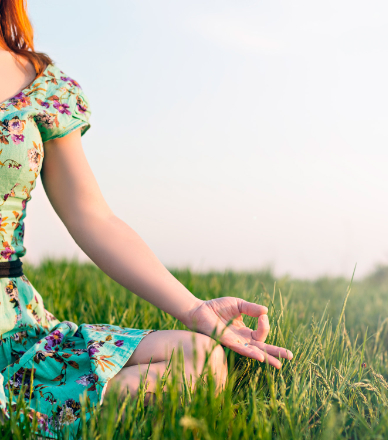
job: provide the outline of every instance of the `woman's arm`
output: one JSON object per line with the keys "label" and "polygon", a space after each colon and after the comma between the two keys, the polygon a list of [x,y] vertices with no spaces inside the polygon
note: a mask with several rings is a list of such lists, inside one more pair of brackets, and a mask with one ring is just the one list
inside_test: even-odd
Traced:
{"label": "woman's arm", "polygon": [[162,310],[170,314],[186,324],[188,313],[202,302],[188,291],[162,264],[136,232],[114,214],[103,197],[97,182],[86,159],[81,142],[80,130],[77,130],[64,137],[46,142],[44,148],[45,154],[41,175],[44,188],[53,207],[75,241],[97,266],[117,282]]}
{"label": "woman's arm", "polygon": [[[292,353],[285,349],[264,344],[269,328],[266,307],[245,301],[240,298],[227,297],[206,301],[200,300],[190,293],[161,263],[137,233],[112,212],[103,197],[83,151],[79,129],[61,138],[48,141],[44,144],[44,159],[41,174],[43,184],[47,195],[53,207],[80,248],[108,275],[120,284],[157,307],[177,318],[189,328],[211,336],[215,328],[222,344],[243,355],[262,361],[266,360],[272,365],[280,369],[281,364],[276,357],[292,358]],[[245,314],[259,318],[257,330],[253,331],[244,325],[241,314]]]}

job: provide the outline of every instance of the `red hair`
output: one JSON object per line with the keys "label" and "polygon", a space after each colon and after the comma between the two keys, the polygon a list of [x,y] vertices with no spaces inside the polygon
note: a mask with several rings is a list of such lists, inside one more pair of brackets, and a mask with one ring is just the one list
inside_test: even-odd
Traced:
{"label": "red hair", "polygon": [[28,59],[34,66],[37,76],[41,75],[48,64],[54,63],[49,56],[43,53],[35,52],[33,39],[34,35],[33,28],[29,19],[27,11],[26,0],[0,0],[0,47],[13,53]]}

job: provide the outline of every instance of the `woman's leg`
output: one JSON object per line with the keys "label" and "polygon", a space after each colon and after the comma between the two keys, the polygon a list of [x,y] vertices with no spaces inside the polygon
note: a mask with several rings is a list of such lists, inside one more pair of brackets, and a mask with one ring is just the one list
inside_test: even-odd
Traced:
{"label": "woman's leg", "polygon": [[162,376],[167,367],[173,352],[176,357],[179,349],[183,349],[185,374],[189,384],[191,379],[193,386],[202,372],[206,361],[206,353],[208,353],[208,359],[207,363],[215,379],[218,393],[225,384],[227,376],[227,363],[224,351],[220,345],[216,346],[215,341],[206,335],[182,330],[163,330],[150,333],[144,337],[125,366],[114,378],[109,381],[106,391],[107,394],[113,383],[118,383],[120,391],[124,393],[129,392],[132,396],[136,395],[142,376],[144,377],[148,369],[146,404],[151,393],[155,392],[158,377]]}

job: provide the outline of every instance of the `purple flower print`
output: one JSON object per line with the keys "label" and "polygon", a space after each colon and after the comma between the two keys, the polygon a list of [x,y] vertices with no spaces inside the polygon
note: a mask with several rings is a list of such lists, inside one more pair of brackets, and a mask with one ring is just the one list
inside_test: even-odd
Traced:
{"label": "purple flower print", "polygon": [[88,352],[89,356],[93,356],[94,354],[99,352],[98,348],[96,346],[92,345],[88,350]]}
{"label": "purple flower print", "polygon": [[22,120],[21,121],[18,117],[14,117],[14,118],[9,121],[8,120],[7,128],[9,132],[13,135],[20,135],[23,131],[25,127],[26,121]]}
{"label": "purple flower print", "polygon": [[12,140],[16,145],[20,143],[20,142],[24,142],[24,135],[17,135],[11,134],[11,138]]}
{"label": "purple flower print", "polygon": [[[27,399],[34,398],[34,393],[31,389],[31,377],[32,373],[35,377],[36,369],[26,368],[21,367],[15,374],[12,378],[10,378],[5,386],[5,389],[13,391],[14,395],[18,395],[21,394],[23,385],[27,385],[24,396]],[[32,392],[30,397],[30,391]],[[24,375],[24,380],[22,379]]]}
{"label": "purple flower print", "polygon": [[87,344],[87,349],[89,357],[92,357],[94,354],[99,352],[99,348],[101,348],[104,344],[104,342],[102,341],[98,342],[98,341],[89,340]]}
{"label": "purple flower print", "polygon": [[115,346],[120,347],[124,345],[124,340],[119,340],[115,342],[114,345],[117,345]]}
{"label": "purple flower print", "polygon": [[47,102],[45,102],[39,99],[39,101],[37,98],[37,101],[41,106],[47,108],[47,110],[50,106],[51,105]]}
{"label": "purple flower print", "polygon": [[81,87],[78,82],[73,79],[69,77],[63,76],[60,77],[62,81],[69,81],[69,85],[73,85],[79,88],[81,88]]}
{"label": "purple flower print", "polygon": [[62,343],[63,335],[59,330],[56,330],[46,337],[45,338],[45,339],[47,342],[44,348],[46,349],[44,350],[52,350]]}
{"label": "purple flower print", "polygon": [[26,97],[23,92],[18,93],[20,94],[15,95],[12,99],[16,99],[20,100],[25,98]]}
{"label": "purple flower print", "polygon": [[[5,247],[5,249],[1,251],[1,256],[6,259],[9,260],[10,260],[12,256],[15,252],[14,250],[9,247]],[[5,200],[6,200],[5,196],[4,199]]]}
{"label": "purple flower print", "polygon": [[53,106],[62,114],[67,113],[65,114],[71,115],[71,112],[68,110],[69,106],[68,104],[64,103],[63,104],[58,101],[54,101]]}
{"label": "purple flower print", "polygon": [[77,107],[80,113],[85,113],[87,109],[86,107],[78,103],[77,102]]}
{"label": "purple flower print", "polygon": [[[89,356],[93,356],[95,353],[99,352],[98,348],[93,345],[89,345],[91,346],[87,349]],[[93,341],[89,341],[89,343],[93,344]]]}
{"label": "purple flower print", "polygon": [[15,106],[16,108],[20,109],[27,106],[31,105],[31,102],[29,97],[27,96],[22,92],[19,93],[9,100],[11,104]]}
{"label": "purple flower print", "polygon": [[81,385],[86,386],[93,384],[98,380],[98,377],[99,376],[95,375],[90,369],[89,374],[85,374],[79,377],[75,382]]}
{"label": "purple flower print", "polygon": [[76,81],[72,79],[70,79],[70,83],[79,88],[81,88],[80,84]]}
{"label": "purple flower print", "polygon": [[20,120],[18,116],[16,116],[10,120],[4,120],[3,127],[8,131],[11,136],[12,140],[15,144],[19,144],[19,143],[24,141],[24,137],[23,132],[25,127],[26,121],[22,120]]}

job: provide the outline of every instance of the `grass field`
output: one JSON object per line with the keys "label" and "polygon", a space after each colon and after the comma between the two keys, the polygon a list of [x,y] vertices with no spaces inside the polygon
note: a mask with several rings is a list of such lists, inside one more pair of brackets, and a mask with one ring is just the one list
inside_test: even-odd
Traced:
{"label": "grass field", "polygon": [[[188,271],[173,271],[174,275],[198,297],[206,299],[222,296],[236,296],[268,306],[271,328],[268,343],[289,347],[294,352],[294,360],[285,363],[280,371],[227,351],[229,366],[229,384],[223,393],[214,398],[214,383],[203,384],[193,396],[188,391],[179,398],[176,384],[171,385],[166,393],[158,393],[154,404],[144,408],[141,398],[128,399],[120,408],[113,394],[89,422],[83,425],[78,438],[98,440],[123,439],[335,439],[388,439],[388,334],[387,330],[388,304],[388,268],[381,267],[361,281],[355,281],[349,290],[350,278],[323,278],[312,281],[297,280],[286,277],[275,279],[270,272],[244,273],[231,272],[198,274]],[[161,329],[174,329],[185,328],[178,321],[125,290],[92,265],[66,261],[47,261],[36,267],[26,266],[25,272],[33,284],[42,295],[46,306],[58,319],[82,323],[107,323],[130,327]],[[18,427],[15,418],[0,428],[0,439],[24,439],[33,438],[28,424]],[[122,411],[127,415],[123,424],[118,411]],[[249,319],[245,323],[253,326],[254,322]],[[69,437],[63,430],[63,438]]]}

